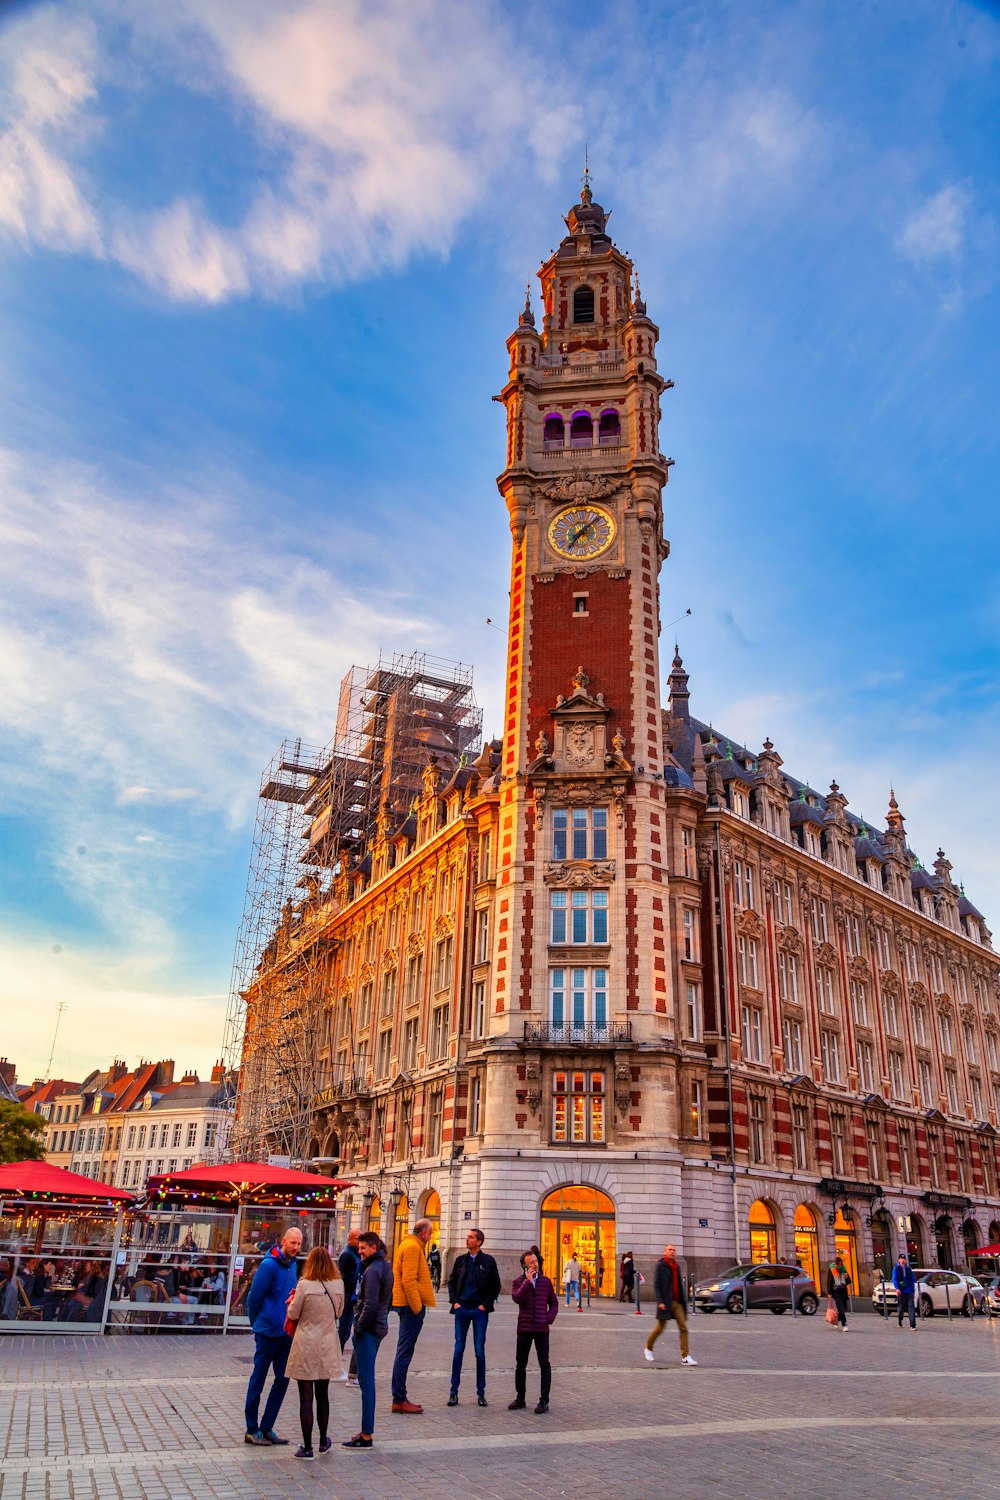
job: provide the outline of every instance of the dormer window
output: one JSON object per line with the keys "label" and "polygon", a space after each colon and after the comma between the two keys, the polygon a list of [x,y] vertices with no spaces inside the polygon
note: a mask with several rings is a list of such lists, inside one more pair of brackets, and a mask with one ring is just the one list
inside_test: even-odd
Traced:
{"label": "dormer window", "polygon": [[598,440],[599,446],[617,446],[620,442],[621,435],[619,414],[614,409],[600,413],[598,428]]}
{"label": "dormer window", "polygon": [[543,449],[548,450],[562,449],[565,445],[565,426],[563,418],[559,415],[552,414],[545,418],[543,430]]}
{"label": "dormer window", "polygon": [[731,810],[738,816],[745,819],[749,819],[750,811],[749,794],[745,789],[733,783],[730,788]]}
{"label": "dormer window", "polygon": [[570,448],[590,448],[593,444],[593,423],[590,414],[585,412],[581,412],[573,415],[570,431]]}
{"label": "dormer window", "polygon": [[595,298],[593,289],[586,286],[576,288],[573,298],[573,324],[592,324],[595,320]]}

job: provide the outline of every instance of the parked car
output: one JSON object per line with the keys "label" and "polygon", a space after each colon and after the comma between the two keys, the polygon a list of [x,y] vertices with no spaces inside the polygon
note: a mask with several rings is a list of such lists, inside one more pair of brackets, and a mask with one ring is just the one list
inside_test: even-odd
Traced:
{"label": "parked car", "polygon": [[992,1316],[1000,1315],[1000,1276],[991,1273],[976,1277],[983,1288],[985,1299],[984,1311]]}
{"label": "parked car", "polygon": [[711,1313],[723,1307],[732,1314],[743,1313],[745,1297],[748,1310],[765,1309],[779,1315],[792,1307],[793,1291],[796,1310],[808,1316],[814,1315],[819,1304],[815,1283],[801,1267],[767,1263],[755,1265],[736,1265],[720,1273],[717,1277],[697,1283],[694,1292],[694,1301],[699,1311]]}
{"label": "parked car", "polygon": [[939,1268],[916,1268],[918,1306],[922,1316],[931,1316],[935,1313],[947,1313],[950,1307],[951,1312],[969,1316],[985,1310],[986,1294],[981,1284],[975,1277]]}
{"label": "parked car", "polygon": [[871,1296],[873,1305],[876,1311],[882,1313],[884,1307],[887,1312],[895,1313],[898,1308],[898,1292],[890,1277],[874,1283]]}

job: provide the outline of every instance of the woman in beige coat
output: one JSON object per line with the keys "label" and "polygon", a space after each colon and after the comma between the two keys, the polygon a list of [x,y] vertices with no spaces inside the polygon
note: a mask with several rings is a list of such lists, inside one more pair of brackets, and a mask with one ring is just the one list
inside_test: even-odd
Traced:
{"label": "woman in beige coat", "polygon": [[289,1304],[287,1317],[297,1325],[286,1367],[286,1377],[297,1380],[300,1400],[300,1418],[303,1441],[294,1456],[299,1459],[314,1460],[312,1445],[314,1393],[320,1455],[328,1453],[333,1445],[328,1436],[329,1414],[329,1381],[341,1373],[342,1359],[337,1323],[344,1306],[344,1285],[333,1259],[325,1247],[317,1246],[310,1253]]}

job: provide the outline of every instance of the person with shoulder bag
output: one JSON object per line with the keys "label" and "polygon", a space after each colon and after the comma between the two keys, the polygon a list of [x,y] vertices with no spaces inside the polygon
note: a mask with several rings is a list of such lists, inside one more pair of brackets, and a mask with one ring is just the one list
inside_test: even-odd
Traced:
{"label": "person with shoulder bag", "polygon": [[834,1262],[830,1265],[827,1280],[827,1293],[832,1298],[835,1309],[835,1316],[831,1318],[829,1308],[827,1314],[827,1321],[832,1323],[837,1322],[843,1331],[847,1331],[847,1310],[851,1279],[841,1255],[837,1254]]}
{"label": "person with shoulder bag", "polygon": [[328,1433],[330,1411],[329,1384],[341,1371],[341,1358],[338,1325],[345,1301],[344,1284],[328,1250],[320,1245],[311,1250],[289,1302],[285,1325],[294,1336],[286,1365],[286,1377],[298,1381],[302,1443],[294,1455],[297,1459],[312,1460],[314,1456],[312,1444],[314,1394],[316,1420],[319,1432],[319,1454],[326,1454],[333,1448]]}

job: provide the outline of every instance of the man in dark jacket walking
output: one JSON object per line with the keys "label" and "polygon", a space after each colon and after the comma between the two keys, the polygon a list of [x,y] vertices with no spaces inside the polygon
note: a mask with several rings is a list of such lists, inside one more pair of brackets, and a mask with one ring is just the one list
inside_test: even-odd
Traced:
{"label": "man in dark jacket walking", "polygon": [[[288,1299],[294,1290],[297,1279],[296,1258],[302,1247],[302,1231],[294,1227],[286,1230],[280,1243],[265,1256],[253,1277],[247,1299],[247,1312],[255,1337],[255,1354],[245,1402],[246,1443],[262,1446],[287,1444],[288,1440],[277,1437],[274,1427],[288,1384],[285,1368],[292,1341],[284,1330]],[[274,1377],[262,1419],[258,1421],[259,1403],[269,1370],[273,1365]]]}
{"label": "man in dark jacket walking", "polygon": [[470,1229],[466,1239],[467,1253],[456,1258],[448,1283],[449,1305],[455,1320],[455,1339],[448,1406],[457,1406],[462,1366],[470,1325],[473,1331],[478,1405],[486,1408],[486,1339],[488,1320],[501,1289],[499,1272],[494,1258],[483,1252],[484,1236],[482,1229]]}
{"label": "man in dark jacket walking", "polygon": [[362,1398],[361,1430],[341,1446],[357,1449],[372,1447],[376,1397],[375,1386],[375,1362],[380,1345],[388,1331],[388,1316],[393,1288],[393,1273],[377,1234],[369,1231],[360,1235],[358,1248],[362,1263],[361,1277],[355,1305],[354,1334],[354,1347]]}
{"label": "man in dark jacket walking", "polygon": [[657,1264],[654,1281],[654,1288],[657,1306],[656,1313],[656,1322],[646,1342],[644,1353],[645,1361],[654,1362],[653,1347],[665,1328],[667,1321],[672,1318],[676,1321],[679,1332],[682,1365],[694,1366],[698,1363],[690,1356],[687,1317],[687,1305],[684,1279],[676,1260],[675,1246],[668,1244],[665,1248],[661,1259]]}
{"label": "man in dark jacket walking", "polygon": [[536,1414],[548,1413],[551,1382],[551,1367],[549,1357],[549,1330],[559,1312],[559,1302],[552,1281],[541,1273],[537,1253],[528,1250],[521,1258],[523,1274],[515,1279],[512,1290],[512,1298],[518,1306],[515,1376],[515,1399],[509,1405],[508,1410],[524,1409],[526,1405],[526,1371],[529,1352],[534,1344],[540,1369],[540,1399],[534,1410]]}
{"label": "man in dark jacket walking", "polygon": [[904,1313],[908,1311],[910,1328],[916,1330],[915,1290],[916,1286],[914,1274],[905,1254],[901,1254],[893,1270],[892,1279],[898,1295],[898,1326],[902,1326]]}

